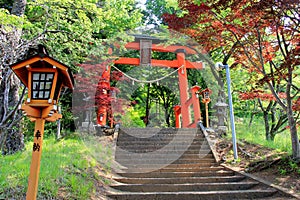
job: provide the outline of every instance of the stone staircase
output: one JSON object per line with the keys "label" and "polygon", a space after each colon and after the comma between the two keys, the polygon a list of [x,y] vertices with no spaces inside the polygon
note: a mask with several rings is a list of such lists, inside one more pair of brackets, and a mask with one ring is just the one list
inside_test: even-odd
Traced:
{"label": "stone staircase", "polygon": [[270,199],[286,199],[291,198],[291,196],[246,176],[219,165],[216,161],[209,145],[203,133],[200,129],[179,129],[169,128],[165,129],[149,128],[144,129],[134,128],[127,129],[123,128],[119,132],[116,146],[115,159],[119,166],[115,170],[114,182],[110,187],[107,197],[111,199],[146,200],[160,199],[185,200],[199,199],[203,200],[208,199]]}

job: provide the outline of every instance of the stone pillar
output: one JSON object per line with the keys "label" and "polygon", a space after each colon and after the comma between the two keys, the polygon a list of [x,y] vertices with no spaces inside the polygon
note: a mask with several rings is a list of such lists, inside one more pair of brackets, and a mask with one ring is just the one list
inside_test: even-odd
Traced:
{"label": "stone pillar", "polygon": [[228,104],[226,104],[224,98],[220,95],[219,94],[217,103],[214,106],[215,111],[216,109],[216,116],[218,121],[217,122],[217,130],[216,130],[219,136],[221,136],[226,135],[227,129],[227,127],[225,123],[227,116],[227,110]]}

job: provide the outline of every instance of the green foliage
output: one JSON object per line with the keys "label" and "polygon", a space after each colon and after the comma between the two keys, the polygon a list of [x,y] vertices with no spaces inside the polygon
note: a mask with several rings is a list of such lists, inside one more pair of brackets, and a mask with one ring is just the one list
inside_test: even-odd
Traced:
{"label": "green foliage", "polygon": [[24,118],[21,121],[21,131],[24,136],[25,141],[29,140],[30,141],[32,140],[34,132],[34,123],[29,120],[30,119],[26,117],[22,117]]}
{"label": "green foliage", "polygon": [[295,173],[300,174],[299,171],[300,173],[300,168],[299,161],[292,160],[290,157],[286,157],[282,159],[282,161],[281,165],[278,169],[278,173],[282,175],[287,175],[293,173]]}
{"label": "green foliage", "polygon": [[292,170],[295,171],[299,169],[298,164],[297,163],[293,161],[289,161],[289,165]]}
{"label": "green foliage", "polygon": [[158,0],[154,1],[150,0],[147,0],[146,3],[146,10],[143,11],[144,17],[144,19],[143,19],[147,24],[158,25],[163,24],[163,22],[161,20],[163,14],[166,13],[172,13],[176,11],[181,12],[178,7],[178,4],[176,0]]}
{"label": "green foliage", "polygon": [[[24,117],[21,122],[22,126],[21,130],[23,135],[24,135],[25,141],[31,141],[33,139],[34,129],[35,123],[30,121],[27,117]],[[56,134],[57,130],[57,123],[55,122],[47,122],[45,123],[45,127],[44,136],[45,138],[54,136]]]}
{"label": "green foliage", "polygon": [[136,110],[133,108],[128,108],[125,113],[126,114],[121,117],[121,123],[123,127],[145,127],[145,125],[141,118],[141,116],[145,115],[145,111],[144,113],[143,110]]}
{"label": "green foliage", "polygon": [[72,192],[71,198],[82,199],[82,200],[90,198],[91,188],[93,188],[93,183],[91,180],[83,181],[82,182],[82,178],[84,178],[84,176],[79,176],[75,174],[72,174],[67,178],[66,183],[68,187],[69,185],[70,189],[71,194]]}
{"label": "green foliage", "polygon": [[26,17],[20,17],[13,15],[10,14],[9,11],[3,8],[0,8],[0,24],[4,26],[5,30],[8,31],[8,32],[13,30],[13,27],[20,28],[22,28],[30,25],[30,21],[29,23],[26,19]]}
{"label": "green foliage", "polygon": [[9,0],[0,0],[0,8],[5,8],[3,9],[11,10],[13,5],[13,1]]}
{"label": "green foliage", "polygon": [[286,175],[287,174],[287,170],[285,169],[279,169],[279,173],[282,175]]}
{"label": "green foliage", "polygon": [[60,1],[39,0],[29,2],[26,14],[29,20],[35,26],[28,29],[27,37],[30,38],[34,37],[39,34],[44,34],[44,43],[49,48],[49,52],[56,58],[66,64],[72,66],[85,60],[85,58],[92,54],[99,53],[104,50],[99,47],[105,38],[111,38],[115,35],[128,29],[136,28],[141,20],[141,15],[139,10],[134,8],[135,4],[135,0],[117,1],[107,0],[103,2],[103,5],[97,5],[96,1],[89,0],[81,1],[66,0]]}
{"label": "green foliage", "polygon": [[62,116],[63,116],[61,120],[61,124],[63,135],[67,135],[68,130],[69,131],[74,132],[75,130],[74,117],[72,111],[72,92],[68,89],[63,92],[62,93],[60,98],[61,112]]}

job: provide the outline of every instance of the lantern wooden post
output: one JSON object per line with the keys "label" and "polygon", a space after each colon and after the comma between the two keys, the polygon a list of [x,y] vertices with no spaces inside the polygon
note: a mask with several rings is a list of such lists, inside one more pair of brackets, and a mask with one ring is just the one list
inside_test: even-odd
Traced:
{"label": "lantern wooden post", "polygon": [[44,129],[45,119],[39,118],[37,118],[35,122],[34,139],[33,147],[32,152],[32,157],[30,169],[30,173],[28,183],[28,187],[26,196],[26,200],[35,200],[37,195],[38,189],[38,183],[40,168],[40,163],[42,152],[43,137],[44,133]]}
{"label": "lantern wooden post", "polygon": [[206,102],[205,105],[206,119],[206,125],[208,129],[209,127],[209,121],[208,108],[208,102]]}

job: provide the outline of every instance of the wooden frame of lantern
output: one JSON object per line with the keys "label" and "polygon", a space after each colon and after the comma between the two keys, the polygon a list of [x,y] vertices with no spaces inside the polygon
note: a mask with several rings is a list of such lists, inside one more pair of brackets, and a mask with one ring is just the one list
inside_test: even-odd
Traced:
{"label": "wooden frame of lantern", "polygon": [[69,67],[43,53],[39,53],[29,58],[16,63],[10,66],[11,68],[21,81],[28,89],[28,97],[24,104],[21,106],[21,110],[33,121],[35,121],[34,141],[32,151],[32,157],[30,169],[30,173],[28,183],[28,187],[26,196],[26,200],[35,200],[37,195],[38,187],[38,181],[40,168],[40,164],[44,131],[44,127],[45,121],[49,121],[53,122],[62,117],[58,110],[59,110],[57,104],[62,87],[67,87],[73,89],[74,85],[74,80]]}
{"label": "wooden frame of lantern", "polygon": [[203,90],[199,93],[202,95],[202,101],[205,105],[206,121],[206,125],[208,129],[209,126],[209,122],[208,107],[208,103],[211,101],[210,96],[212,94],[212,90],[211,90],[208,88],[207,88]]}

